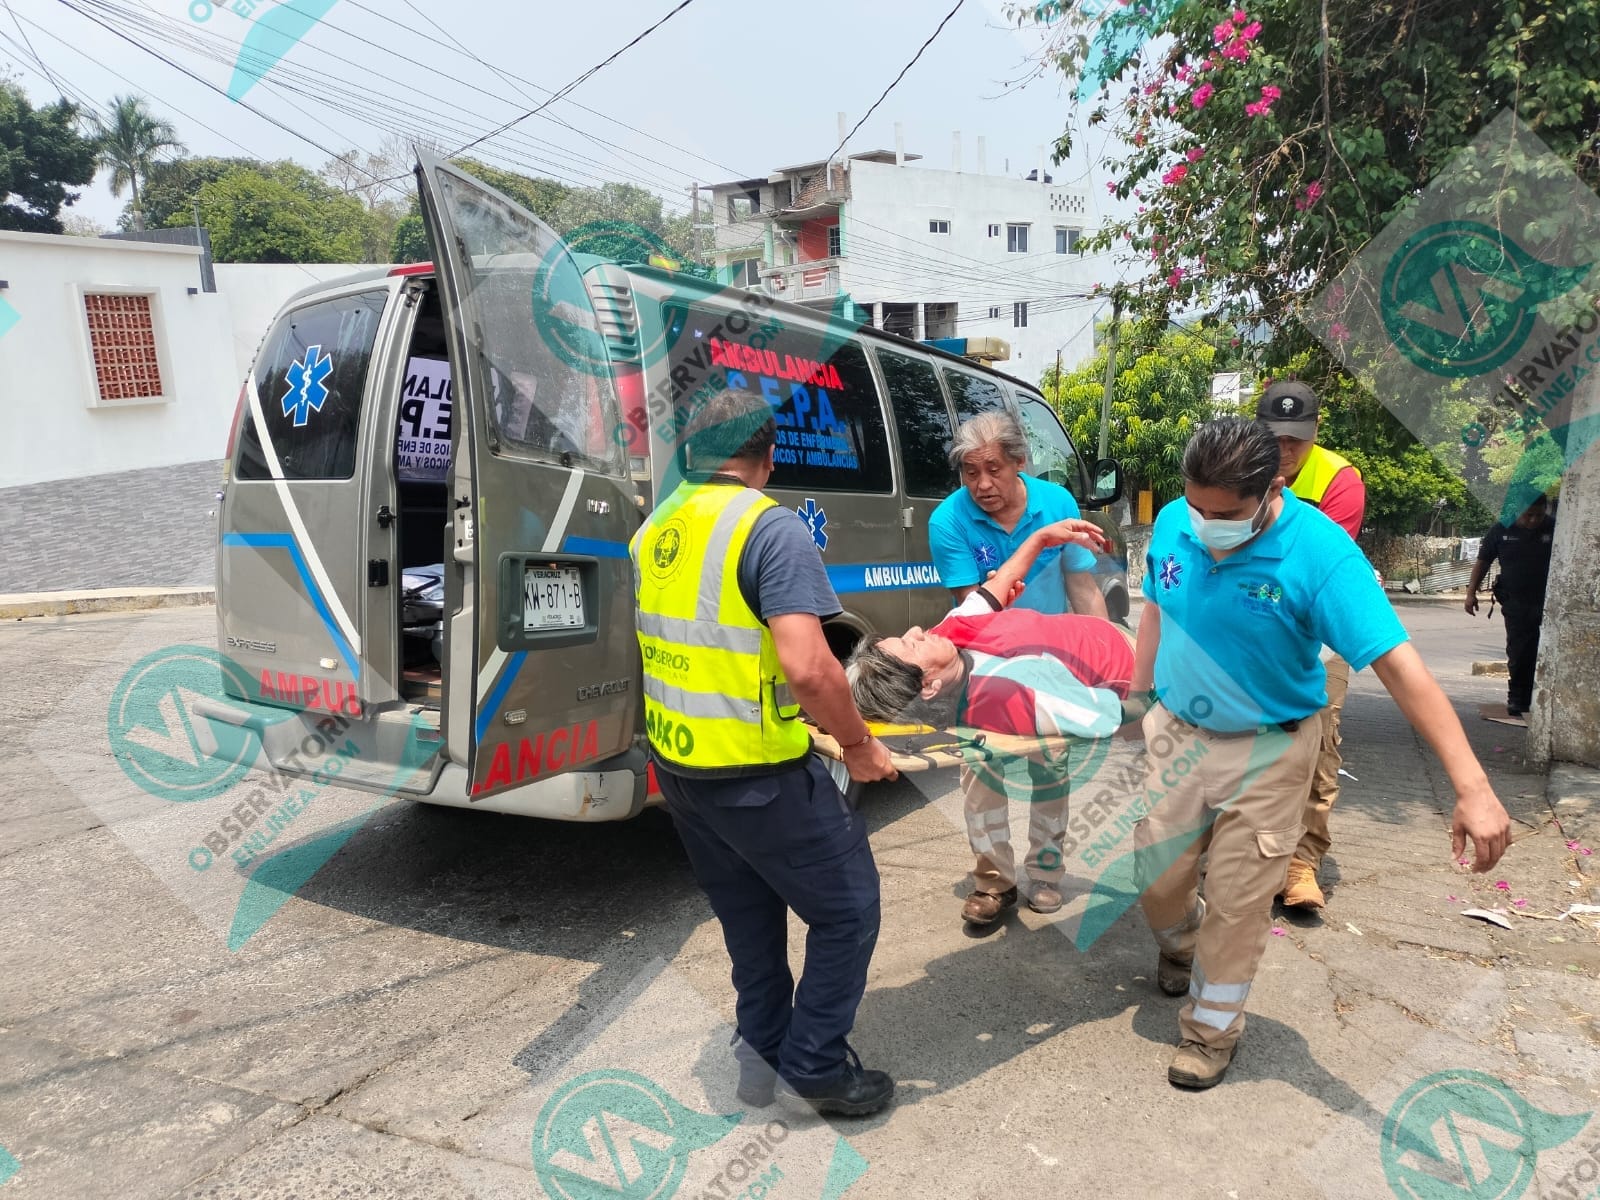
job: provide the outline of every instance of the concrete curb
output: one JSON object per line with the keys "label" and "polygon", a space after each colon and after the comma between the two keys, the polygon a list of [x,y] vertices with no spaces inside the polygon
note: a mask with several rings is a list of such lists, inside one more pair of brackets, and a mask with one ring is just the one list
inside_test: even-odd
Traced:
{"label": "concrete curb", "polygon": [[208,605],[216,601],[213,587],[134,587],[55,592],[0,594],[0,619],[11,620],[36,617],[102,612],[119,612]]}

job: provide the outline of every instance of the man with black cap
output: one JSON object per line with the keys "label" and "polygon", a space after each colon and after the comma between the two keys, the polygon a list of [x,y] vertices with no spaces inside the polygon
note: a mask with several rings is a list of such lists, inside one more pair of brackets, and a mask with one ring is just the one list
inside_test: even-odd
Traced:
{"label": "man with black cap", "polygon": [[[1296,380],[1271,381],[1259,398],[1257,416],[1278,440],[1281,473],[1295,496],[1314,505],[1346,531],[1353,540],[1359,536],[1364,518],[1365,488],[1359,470],[1346,459],[1316,443],[1320,410],[1319,398],[1309,386]],[[1319,715],[1322,729],[1321,749],[1304,813],[1304,830],[1290,863],[1283,895],[1285,906],[1320,909],[1326,902],[1317,880],[1317,871],[1330,844],[1329,815],[1339,795],[1340,745],[1340,713],[1348,689],[1349,665],[1327,648],[1323,651],[1328,702]]]}

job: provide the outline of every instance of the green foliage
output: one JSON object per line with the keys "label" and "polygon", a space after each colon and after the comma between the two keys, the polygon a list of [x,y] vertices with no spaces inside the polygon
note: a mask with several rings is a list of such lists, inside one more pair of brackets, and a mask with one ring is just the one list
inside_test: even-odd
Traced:
{"label": "green foliage", "polygon": [[[361,262],[370,221],[366,208],[355,197],[338,193],[308,170],[288,161],[261,168],[234,168],[198,189],[197,198],[202,223],[210,232],[214,257],[220,262]],[[189,224],[191,219],[180,214],[172,218],[171,225]]]}
{"label": "green foliage", "polygon": [[559,214],[568,198],[577,190],[552,179],[528,176],[493,167],[471,158],[454,159],[452,165],[476,177],[560,230]]}
{"label": "green foliage", "polygon": [[[1118,354],[1118,367],[1113,394],[1109,453],[1122,463],[1129,494],[1148,487],[1158,506],[1183,492],[1180,468],[1183,449],[1197,425],[1218,415],[1211,396],[1211,375],[1216,371],[1229,369],[1230,353],[1219,355],[1216,344],[1197,333],[1173,329],[1155,336],[1128,323]],[[1053,366],[1044,373],[1041,388],[1054,404],[1075,444],[1082,448],[1097,445],[1107,353],[1103,338],[1101,348],[1091,360],[1057,379]]]}
{"label": "green foliage", "polygon": [[95,172],[95,145],[77,131],[77,109],[63,99],[42,108],[32,107],[19,85],[0,77],[0,229],[39,233],[62,233],[61,208],[77,200],[79,194],[67,188],[91,183]]}
{"label": "green foliage", "polygon": [[144,97],[129,95],[113,97],[108,118],[92,117],[100,166],[110,171],[112,195],[120,195],[125,187],[130,190],[131,225],[135,231],[146,228],[140,193],[141,184],[148,176],[158,155],[166,151],[182,151],[184,147],[178,140],[174,126],[170,122],[151,113]]}
{"label": "green foliage", "polygon": [[430,261],[431,249],[428,241],[424,223],[419,211],[413,210],[398,220],[393,232],[389,254],[391,261],[398,263],[414,263]]}
{"label": "green foliage", "polygon": [[[142,187],[141,204],[146,224],[150,228],[173,227],[193,223],[192,202],[202,187],[238,170],[255,170],[270,175],[273,166],[259,160],[241,157],[196,156],[154,163]],[[118,224],[124,231],[134,228],[131,204],[124,209]]]}
{"label": "green foliage", "polygon": [[[1600,0],[1535,0],[1514,4],[1419,4],[1404,0],[1253,0],[1244,23],[1231,24],[1232,4],[1185,4],[1167,25],[1171,36],[1150,42],[1093,105],[1089,121],[1110,124],[1131,152],[1108,164],[1118,197],[1136,196],[1143,206],[1134,217],[1108,224],[1097,240],[1102,247],[1125,247],[1154,266],[1134,302],[1147,316],[1198,305],[1226,320],[1263,321],[1275,334],[1287,331],[1302,295],[1336,274],[1492,117],[1511,107],[1592,186],[1600,180]],[[1081,73],[1088,44],[1076,37],[1084,17],[1067,13],[1055,62],[1071,78]],[[1244,40],[1242,61],[1219,52],[1256,21],[1260,30]],[[1281,92],[1265,112],[1247,113],[1266,87]],[[1487,186],[1485,204],[1519,202]],[[1071,144],[1070,126],[1056,146],[1064,156]],[[1280,362],[1304,342],[1277,354]]]}

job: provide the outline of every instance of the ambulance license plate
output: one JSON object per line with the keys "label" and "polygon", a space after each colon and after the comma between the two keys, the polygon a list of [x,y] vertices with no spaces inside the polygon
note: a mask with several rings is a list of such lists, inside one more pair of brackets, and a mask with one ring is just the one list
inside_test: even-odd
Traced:
{"label": "ambulance license plate", "polygon": [[586,624],[579,569],[573,568],[550,568],[527,566],[524,572],[524,631],[528,632],[558,628],[577,628]]}

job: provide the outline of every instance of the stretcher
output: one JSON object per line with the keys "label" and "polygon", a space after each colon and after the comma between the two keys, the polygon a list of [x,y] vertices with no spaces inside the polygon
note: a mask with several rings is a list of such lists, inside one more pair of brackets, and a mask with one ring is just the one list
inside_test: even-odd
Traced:
{"label": "stretcher", "polygon": [[[957,767],[975,758],[1007,758],[1041,756],[1055,759],[1068,753],[1069,748],[1086,740],[1067,736],[1022,736],[963,728],[937,728],[926,725],[887,724],[868,721],[868,728],[890,753],[893,764],[902,774]],[[842,764],[843,754],[836,739],[814,726],[811,732],[815,751],[830,762]]]}

